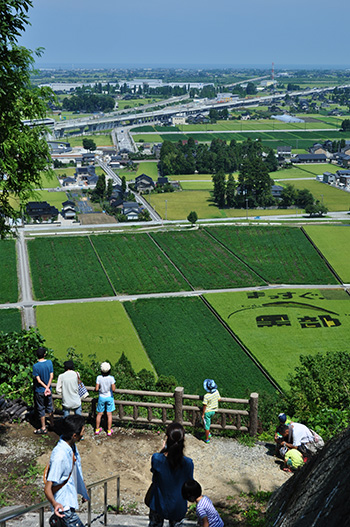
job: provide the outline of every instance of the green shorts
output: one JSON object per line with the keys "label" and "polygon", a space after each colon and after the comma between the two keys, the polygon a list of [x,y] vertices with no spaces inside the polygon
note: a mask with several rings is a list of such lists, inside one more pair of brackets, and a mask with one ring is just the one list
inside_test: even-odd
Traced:
{"label": "green shorts", "polygon": [[210,411],[212,412],[205,412],[204,415],[204,426],[205,430],[209,430],[210,428],[211,423],[211,419],[215,413],[215,411]]}

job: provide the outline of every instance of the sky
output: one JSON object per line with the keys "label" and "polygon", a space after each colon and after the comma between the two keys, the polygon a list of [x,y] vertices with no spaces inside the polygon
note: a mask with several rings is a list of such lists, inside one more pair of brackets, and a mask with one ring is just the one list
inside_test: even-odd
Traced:
{"label": "sky", "polygon": [[275,68],[289,66],[350,66],[348,27],[350,16],[350,0],[295,0],[288,2],[284,0],[221,0],[217,3],[211,0],[33,0],[34,7],[29,11],[30,24],[19,43],[33,50],[39,47],[46,48],[43,56],[37,60],[37,66],[61,66],[78,67],[89,65],[189,66],[193,65],[230,66],[270,65],[274,62]]}

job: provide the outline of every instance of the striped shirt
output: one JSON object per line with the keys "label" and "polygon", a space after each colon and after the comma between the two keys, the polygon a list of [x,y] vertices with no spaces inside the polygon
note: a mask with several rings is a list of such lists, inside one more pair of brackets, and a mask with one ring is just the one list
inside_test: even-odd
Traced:
{"label": "striped shirt", "polygon": [[223,527],[224,523],[223,521],[214,507],[211,501],[207,496],[203,496],[197,504],[196,508],[196,512],[201,524],[203,519],[203,518],[207,517],[209,525],[209,527]]}
{"label": "striped shirt", "polygon": [[206,406],[205,412],[212,412],[217,410],[218,408],[218,403],[221,397],[219,391],[217,390],[214,392],[205,394],[203,400],[203,405],[207,405]]}

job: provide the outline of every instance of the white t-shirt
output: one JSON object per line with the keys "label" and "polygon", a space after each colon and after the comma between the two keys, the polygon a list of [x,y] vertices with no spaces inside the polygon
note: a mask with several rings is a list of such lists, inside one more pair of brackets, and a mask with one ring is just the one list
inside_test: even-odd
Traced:
{"label": "white t-shirt", "polygon": [[313,436],[310,430],[305,425],[298,423],[294,423],[290,426],[292,426],[293,434],[293,446],[299,446],[302,444],[307,443],[315,441],[314,440]]}
{"label": "white t-shirt", "polygon": [[115,379],[113,376],[109,375],[107,376],[99,375],[96,380],[96,384],[99,384],[99,396],[102,397],[111,397],[113,396],[111,388],[112,384],[115,384]]}

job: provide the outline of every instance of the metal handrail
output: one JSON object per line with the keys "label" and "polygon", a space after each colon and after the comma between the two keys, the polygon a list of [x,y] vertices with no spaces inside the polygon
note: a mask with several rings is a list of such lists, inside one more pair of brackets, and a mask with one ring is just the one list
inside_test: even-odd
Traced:
{"label": "metal handrail", "polygon": [[[39,527],[44,527],[44,509],[50,505],[49,501],[44,501],[28,507],[19,507],[11,511],[1,514],[0,512],[0,527],[6,527],[6,522],[33,511],[39,510]],[[91,527],[91,489],[99,485],[104,485],[104,525],[107,525],[107,499],[108,481],[117,480],[117,504],[116,511],[119,512],[120,506],[120,475],[115,475],[91,484],[87,486],[89,498],[88,505],[88,527]]]}

